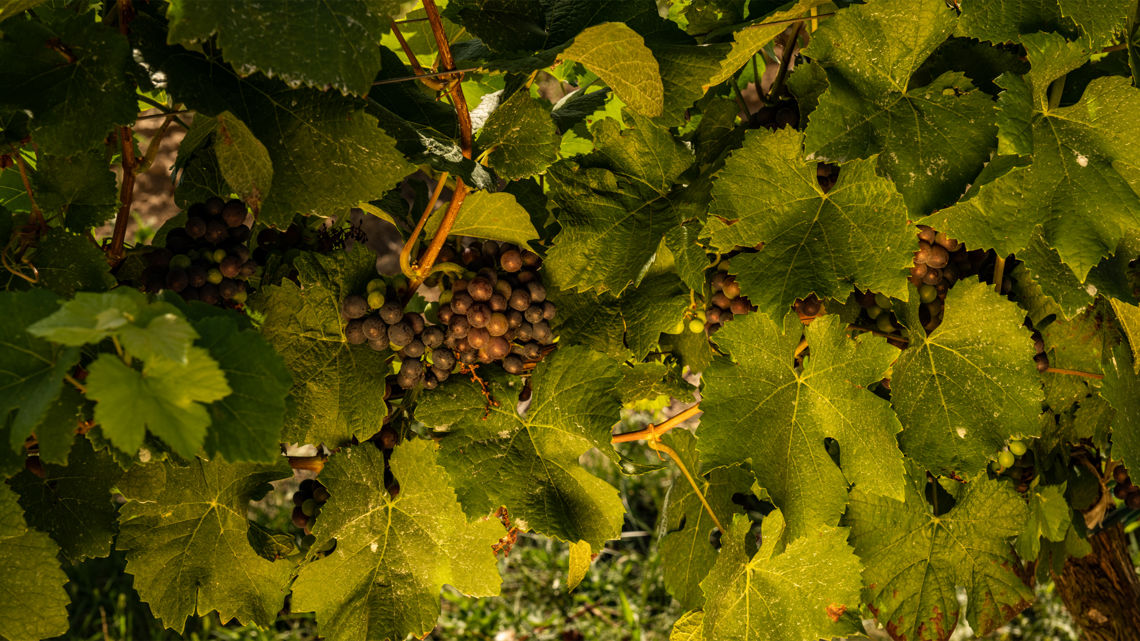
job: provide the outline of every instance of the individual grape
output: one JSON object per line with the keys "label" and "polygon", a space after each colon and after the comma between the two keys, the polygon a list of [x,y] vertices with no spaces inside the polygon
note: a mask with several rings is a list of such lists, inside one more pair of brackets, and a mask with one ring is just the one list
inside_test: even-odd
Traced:
{"label": "individual grape", "polygon": [[543,319],[548,321],[553,319],[556,315],[556,307],[553,303],[548,300],[543,302]]}
{"label": "individual grape", "polygon": [[367,294],[366,300],[369,308],[372,309],[380,309],[386,302],[385,296],[383,291],[372,291]]}
{"label": "individual grape", "polygon": [[486,352],[492,361],[502,359],[510,353],[510,344],[504,337],[492,337],[486,345]]}
{"label": "individual grape", "polygon": [[341,315],[346,319],[358,319],[363,317],[368,311],[368,305],[366,300],[363,296],[355,295],[350,295],[343,300],[341,306]]}
{"label": "individual grape", "polygon": [[367,340],[363,326],[364,321],[357,319],[353,319],[347,324],[344,331],[346,340],[349,344],[356,345],[362,344]]}
{"label": "individual grape", "polygon": [[500,256],[500,264],[503,270],[510,273],[518,272],[523,267],[523,261],[521,252],[516,249],[511,249],[503,252]]}
{"label": "individual grape", "polygon": [[295,506],[292,512],[291,519],[294,526],[301,529],[306,529],[309,522],[309,517],[305,515],[301,507],[302,506]]}
{"label": "individual grape", "polygon": [[211,220],[207,222],[206,231],[203,237],[206,241],[212,244],[217,244],[228,238],[228,228],[224,223],[219,220]]}
{"label": "individual grape", "polygon": [[522,350],[523,355],[527,360],[534,361],[539,360],[542,354],[542,346],[536,342],[529,342],[524,344]]}
{"label": "individual grape", "polygon": [[384,292],[387,288],[387,284],[385,280],[381,278],[375,278],[366,283],[366,293],[372,293],[377,291]]}
{"label": "individual grape", "polygon": [[731,305],[731,299],[722,292],[715,292],[709,301],[716,307],[723,309],[729,309]]}
{"label": "individual grape", "polygon": [[184,228],[186,235],[193,239],[198,239],[204,236],[207,230],[207,222],[198,216],[191,216],[187,218]]}
{"label": "individual grape", "polygon": [[495,294],[500,295],[509,300],[509,298],[514,290],[514,288],[508,280],[503,279],[497,281],[494,286]]}
{"label": "individual grape", "polygon": [[366,316],[362,322],[362,329],[365,337],[369,340],[377,341],[387,343],[388,326],[377,316]]}
{"label": "individual grape", "polygon": [[419,338],[415,338],[405,346],[403,348],[400,352],[401,356],[415,358],[422,357],[426,350],[424,344]]}
{"label": "individual grape", "polygon": [[421,334],[421,339],[426,347],[434,349],[442,345],[445,337],[444,330],[438,326],[433,325],[425,328]]}
{"label": "individual grape", "polygon": [[456,360],[455,354],[449,349],[443,348],[433,350],[432,355],[432,360],[434,365],[440,368],[445,369],[450,371],[455,366]]}
{"label": "individual grape", "polygon": [[323,504],[328,501],[331,495],[326,488],[318,483],[312,493],[313,499],[319,504]]}
{"label": "individual grape", "polygon": [[484,347],[491,338],[491,335],[487,329],[476,327],[470,330],[467,336],[468,344],[475,349],[480,349]]}
{"label": "individual grape", "polygon": [[315,517],[318,511],[318,505],[316,499],[310,498],[304,501],[300,507],[305,516],[310,517]]}
{"label": "individual grape", "polygon": [[1009,451],[1015,456],[1019,457],[1023,455],[1027,452],[1027,446],[1022,440],[1011,440],[1008,444]]}
{"label": "individual grape", "polygon": [[1131,488],[1131,484],[1117,484],[1113,489],[1113,495],[1118,499],[1124,500],[1130,493]]}
{"label": "individual grape", "polygon": [[212,196],[203,203],[207,212],[212,216],[216,216],[220,215],[224,206],[226,201],[221,198],[216,196]]}
{"label": "individual grape", "polygon": [[430,371],[437,381],[442,382],[446,381],[449,376],[451,372],[450,368],[444,368],[433,365]]}
{"label": "individual grape", "polygon": [[516,330],[516,338],[521,341],[530,341],[533,337],[533,325],[524,321]]}
{"label": "individual grape", "polygon": [[522,258],[524,267],[535,268],[541,264],[541,258],[535,253],[529,250],[522,250]]}
{"label": "individual grape", "polygon": [[499,293],[495,293],[488,302],[488,304],[492,312],[505,312],[508,308],[508,301],[507,297]]}
{"label": "individual grape", "polygon": [[891,319],[889,314],[880,314],[876,320],[876,326],[878,330],[884,333],[892,333],[895,329],[893,321]]}
{"label": "individual grape", "polygon": [[496,312],[491,315],[486,327],[491,336],[503,336],[510,329],[508,320],[505,314],[500,312]]}
{"label": "individual grape", "polygon": [[167,273],[166,280],[166,288],[176,292],[181,292],[189,286],[189,279],[186,270],[174,268]]}
{"label": "individual grape", "polygon": [[221,296],[217,286],[211,283],[207,283],[199,288],[199,299],[203,302],[212,305],[218,304],[221,300]]}
{"label": "individual grape", "polygon": [[527,284],[527,288],[531,298],[532,303],[540,303],[544,301],[546,297],[546,291],[543,285],[537,281],[532,281]]}
{"label": "individual grape", "polygon": [[402,320],[410,326],[414,334],[419,334],[425,329],[425,322],[422,315],[409,312],[404,314]]}
{"label": "individual grape", "polygon": [[[381,306],[378,313],[382,320],[386,323],[390,325],[400,322],[404,315],[403,307],[395,301],[388,301]],[[367,300],[364,304],[367,305]]]}
{"label": "individual grape", "polygon": [[[406,389],[412,387],[420,382],[424,375],[424,366],[421,360],[417,358],[404,358],[401,363],[401,366],[397,382],[402,387]],[[409,381],[411,384],[404,384]]]}
{"label": "individual grape", "polygon": [[206,271],[206,281],[215,285],[220,285],[225,277],[219,269],[215,268],[212,268]]}
{"label": "individual grape", "polygon": [[440,323],[444,325],[449,324],[454,313],[450,306],[451,305],[442,305],[437,312]]}
{"label": "individual grape", "polygon": [[1114,481],[1118,484],[1127,485],[1131,484],[1130,476],[1126,468],[1121,465],[1114,467],[1113,474]]}
{"label": "individual grape", "polygon": [[478,303],[471,307],[467,314],[468,321],[473,328],[481,328],[485,327],[491,316],[491,311],[488,306]]}
{"label": "individual grape", "polygon": [[691,333],[698,333],[703,331],[705,327],[705,323],[697,318],[693,318],[689,320],[687,327]]}
{"label": "individual grape", "polygon": [[533,324],[543,320],[544,313],[542,305],[533,305],[524,311],[524,317],[526,321]]}
{"label": "individual grape", "polygon": [[1008,450],[1004,450],[999,453],[997,460],[999,465],[1003,469],[1011,467],[1016,461],[1014,454]]}
{"label": "individual grape", "polygon": [[219,292],[224,300],[232,300],[245,290],[245,285],[240,281],[233,279],[225,278],[218,284]]}
{"label": "individual grape", "polygon": [[467,314],[474,303],[474,302],[471,296],[465,292],[461,292],[455,294],[450,304],[453,311],[458,314]]}
{"label": "individual grape", "polygon": [[751,306],[747,300],[742,298],[733,298],[729,306],[729,310],[734,314],[739,315],[748,313],[751,309]]}
{"label": "individual grape", "polygon": [[467,336],[470,329],[470,324],[467,316],[457,316],[452,317],[448,327],[448,333],[455,338],[463,338]]}
{"label": "individual grape", "polygon": [[499,254],[500,248],[499,244],[493,240],[485,240],[482,245],[482,255],[488,257],[493,258]]}
{"label": "individual grape", "polygon": [[731,299],[736,298],[742,293],[739,285],[733,277],[728,277],[723,281],[722,290],[725,296]]}
{"label": "individual grape", "polygon": [[922,303],[929,303],[936,299],[938,295],[937,289],[933,285],[925,284],[918,289],[919,298]]}
{"label": "individual grape", "polygon": [[247,242],[250,236],[251,230],[247,225],[242,224],[229,228],[229,240],[233,242],[243,244]]}
{"label": "individual grape", "polygon": [[381,352],[389,350],[391,346],[388,340],[370,340],[366,342],[371,350],[378,352]]}
{"label": "individual grape", "polygon": [[489,301],[494,293],[493,285],[485,278],[480,276],[473,279],[467,286],[467,292],[473,301],[480,302]]}
{"label": "individual grape", "polygon": [[243,259],[235,255],[228,256],[219,263],[218,270],[225,278],[234,278],[238,276],[244,263]]}
{"label": "individual grape", "polygon": [[189,285],[193,287],[200,287],[206,283],[208,278],[208,270],[204,267],[200,265],[193,265],[185,271],[187,274]]}
{"label": "individual grape", "polygon": [[402,321],[388,327],[388,339],[390,344],[397,348],[402,348],[410,343],[414,337],[413,329],[406,323]]}
{"label": "individual grape", "polygon": [[223,222],[229,227],[233,228],[243,224],[246,218],[247,212],[246,206],[239,200],[230,200],[222,209],[221,214]]}
{"label": "individual grape", "polygon": [[516,355],[509,355],[503,358],[502,366],[504,370],[511,374],[518,375],[524,371],[524,361]]}

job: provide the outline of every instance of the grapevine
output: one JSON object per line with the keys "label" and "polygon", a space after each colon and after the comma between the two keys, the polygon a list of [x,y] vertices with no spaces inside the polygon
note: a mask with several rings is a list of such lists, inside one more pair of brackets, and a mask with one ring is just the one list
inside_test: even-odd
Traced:
{"label": "grapevine", "polygon": [[[946,641],[966,624],[978,635],[999,634],[1051,584],[1088,641],[1140,639],[1135,531],[1140,512],[1140,262],[1140,201],[1135,3],[874,0],[870,2],[518,2],[514,0],[302,3],[107,0],[96,4],[25,0],[0,7],[0,532],[1,639],[23,641],[95,634],[80,615],[77,572],[100,559],[117,562],[157,625],[185,635],[194,617],[265,629],[289,620],[328,640],[430,638],[453,595],[496,600],[539,539],[566,553],[564,589],[581,589],[622,537],[645,537],[676,615],[669,629],[635,630],[608,623],[615,635],[683,641],[798,641],[884,634],[898,641]],[[620,479],[660,478],[669,488],[638,535]],[[146,203],[159,200],[177,215],[158,219]],[[596,615],[593,605],[565,613],[567,622]],[[142,194],[156,174],[166,192]],[[520,634],[550,634],[548,621]]]}

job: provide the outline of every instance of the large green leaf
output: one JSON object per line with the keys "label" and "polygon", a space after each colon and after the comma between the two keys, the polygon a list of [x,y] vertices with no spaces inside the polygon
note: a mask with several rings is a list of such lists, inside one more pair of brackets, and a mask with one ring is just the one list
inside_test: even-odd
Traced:
{"label": "large green leaf", "polygon": [[[475,191],[466,197],[449,234],[459,236],[466,236],[510,242],[525,246],[528,242],[539,238],[529,213],[519,204],[514,195],[506,192]],[[432,236],[442,220],[446,207],[441,207],[433,213],[425,227],[425,236]]]}
{"label": "large green leaf", "polygon": [[[804,330],[795,313],[787,314],[781,327],[760,312],[733,320],[715,333],[716,344],[730,353],[735,363],[720,358],[704,373],[703,414],[697,434],[703,469],[749,462],[758,480],[787,517],[790,538],[808,535],[817,524],[835,525],[845,507],[849,484],[890,497],[901,497],[903,479],[902,456],[894,440],[901,427],[888,402],[866,389],[885,376],[898,351],[881,339],[867,335],[851,341],[845,334],[845,326],[835,314],[818,318]],[[799,371],[793,360],[803,332],[810,352]],[[839,467],[832,461],[824,442],[828,437],[836,440],[841,452]]]}
{"label": "large green leaf", "polygon": [[747,553],[745,541],[752,523],[742,515],[736,515],[722,539],[722,546],[713,569],[702,585],[706,598],[703,620],[703,638],[718,641],[778,641],[842,637],[857,634],[860,628],[856,619],[842,616],[846,610],[858,610],[860,562],[847,542],[847,533],[844,529],[827,526],[814,527],[810,535],[785,545],[783,517],[778,510],[764,518],[761,548],[750,558]]}
{"label": "large green leaf", "polygon": [[1043,397],[1033,360],[1034,352],[1030,331],[1023,326],[1024,312],[979,281],[961,281],[950,292],[945,303],[944,322],[928,336],[919,326],[916,311],[905,321],[911,342],[895,364],[891,381],[892,401],[904,428],[899,442],[906,454],[934,472],[951,471],[968,474],[981,470],[1012,436],[1036,436],[1040,428],[1037,419]]}
{"label": "large green leaf", "polygon": [[115,176],[109,168],[106,150],[97,148],[67,157],[45,154],[38,164],[33,179],[33,186],[37,202],[47,217],[56,217],[69,229],[79,232],[85,232],[91,227],[100,225],[114,215],[118,206],[118,196]]}
{"label": "large green leaf", "polygon": [[1022,560],[1031,561],[1036,560],[1040,552],[1042,539],[1056,543],[1063,542],[1072,527],[1072,519],[1074,512],[1065,497],[1065,484],[1036,487],[1029,495],[1028,514],[1024,528],[1015,542],[1015,549]]}
{"label": "large green leaf", "polygon": [[283,359],[259,333],[251,329],[240,330],[232,317],[216,316],[201,320],[194,325],[202,337],[199,343],[218,363],[232,392],[208,406],[211,422],[205,441],[206,452],[211,456],[221,455],[231,462],[253,461],[270,462],[280,455],[279,445],[286,407],[286,398],[291,386],[291,377]]}
{"label": "large green leaf", "polygon": [[445,583],[470,596],[493,596],[499,593],[500,579],[492,546],[506,533],[496,519],[467,520],[430,441],[413,440],[398,446],[391,459],[391,471],[399,484],[399,495],[394,497],[385,489],[385,455],[370,444],[351,448],[331,458],[320,479],[331,495],[314,527],[314,551],[335,540],[337,548],[323,560],[312,556],[302,567],[293,586],[293,610],[314,612],[322,637],[345,640],[422,638],[432,630],[440,613],[439,594]]}
{"label": "large green leaf", "polygon": [[[709,573],[718,557],[718,551],[712,546],[710,534],[716,526],[692,486],[679,475],[675,475],[662,507],[658,526],[659,542],[664,582],[669,591],[685,609],[700,608],[705,601],[700,584]],[[731,523],[732,516],[742,509],[732,501],[735,493],[749,493],[753,481],[750,474],[740,468],[715,469],[707,475],[701,475],[696,447],[696,440],[689,431],[675,430],[667,439],[686,467],[693,475],[703,496],[722,523]]]}
{"label": "large green leaf", "polygon": [[731,271],[737,274],[742,290],[754,304],[773,316],[781,317],[794,300],[814,292],[821,297],[845,298],[854,287],[900,297],[905,295],[905,270],[911,265],[914,242],[903,201],[890,181],[876,174],[874,161],[852,161],[842,166],[837,184],[825,193],[816,180],[816,163],[803,159],[802,134],[790,128],[774,132],[750,131],[742,148],[732,153],[716,177],[707,229],[713,247],[724,253],[738,246],[751,247],[764,242],[762,251],[733,258]]}
{"label": "large green leaf", "polygon": [[549,104],[531,97],[529,90],[525,88],[516,92],[490,114],[476,141],[479,154],[486,155],[488,163],[502,179],[511,180],[525,178],[543,171],[557,159],[560,139],[556,131]]}
{"label": "large green leaf", "polygon": [[70,297],[81,291],[99,292],[117,285],[115,277],[111,275],[106,255],[90,238],[54,227],[44,235],[36,249],[34,261],[39,277],[38,284],[60,295]]}
{"label": "large green leaf", "polygon": [[353,252],[338,252],[329,256],[306,252],[295,259],[293,265],[298,270],[297,283],[290,280],[263,289],[253,305],[265,317],[260,332],[284,359],[293,381],[282,439],[287,442],[322,443],[336,448],[354,437],[364,439],[379,431],[387,409],[383,394],[390,352],[375,352],[367,346],[349,346],[344,338],[340,307],[342,300],[351,293],[363,291],[366,282],[376,276],[374,254],[358,244]]}
{"label": "large green leaf", "polygon": [[0,292],[0,309],[6,310],[0,316],[0,424],[14,412],[9,445],[13,450],[22,451],[24,442],[59,396],[66,376],[79,359],[79,349],[72,347],[65,347],[34,336],[26,331],[29,326],[52,313],[58,306],[55,295],[45,290],[34,290],[26,292]]}
{"label": "large green leaf", "polygon": [[0,83],[5,89],[0,95],[0,115],[10,112],[25,112],[31,115],[30,129],[33,140],[45,151],[63,156],[84,152],[101,143],[114,125],[130,125],[136,120],[137,106],[133,83],[127,78],[132,55],[127,40],[112,27],[101,23],[90,13],[79,14],[63,8],[39,8],[34,18],[29,14],[13,17],[0,26]]}
{"label": "large green leaf", "polygon": [[913,214],[920,215],[955,202],[988,159],[993,145],[993,109],[990,97],[974,88],[962,73],[948,72],[924,87],[911,87],[910,77],[954,28],[954,12],[941,0],[881,0],[871,5],[855,5],[823,23],[804,52],[825,68],[830,84],[811,116],[805,143],[807,153],[835,162],[878,154],[879,167],[892,178]]}
{"label": "large green leaf", "polygon": [[674,183],[693,162],[692,153],[666,129],[647,120],[626,113],[628,129],[610,119],[600,120],[592,129],[597,150],[590,155],[560,162],[551,167],[547,175],[549,195],[558,208],[555,215],[562,228],[549,251],[544,264],[553,284],[564,289],[620,292],[630,285],[639,283],[654,260],[663,237],[682,222],[676,205]]}
{"label": "large green leaf", "polygon": [[88,558],[105,556],[110,553],[112,540],[116,532],[117,511],[112,499],[112,490],[123,471],[108,453],[96,451],[84,437],[75,441],[66,465],[45,464],[43,478],[25,470],[10,481],[11,486],[20,496],[20,501],[30,525],[50,535],[60,547],[62,558],[72,565]]}
{"label": "large green leaf", "polygon": [[400,0],[339,0],[333,3],[282,3],[271,0],[235,0],[222,3],[207,3],[184,0],[172,0],[167,10],[170,41],[190,46],[215,37],[227,62],[247,75],[257,71],[295,85],[304,84],[320,88],[330,86],[345,93],[367,94],[381,65],[378,44],[388,28],[388,16],[402,16]]}
{"label": "large green leaf", "polygon": [[117,486],[128,501],[120,510],[120,531],[115,548],[127,551],[126,571],[134,576],[134,587],[158,619],[177,633],[182,633],[188,616],[216,610],[223,621],[236,619],[240,622],[269,625],[282,607],[293,565],[284,561],[270,562],[257,555],[247,538],[249,501],[265,494],[270,481],[291,476],[291,470],[283,463],[273,466],[193,459],[186,468],[163,461],[134,466]]}
{"label": "large green leaf", "polygon": [[1134,371],[1140,375],[1140,306],[1124,302],[1113,298],[1110,303],[1118,322],[1132,349],[1134,364]]}
{"label": "large green leaf", "polygon": [[232,392],[223,371],[205,349],[195,347],[190,350],[187,364],[159,359],[145,363],[141,371],[129,367],[112,354],[103,354],[90,365],[87,381],[87,397],[96,401],[95,417],[107,438],[121,450],[132,452],[141,447],[147,430],[161,439],[182,457],[193,457],[203,445],[210,420],[207,404],[223,399]]}
{"label": "large green leaf", "polygon": [[1130,469],[1140,470],[1140,378],[1131,365],[1128,350],[1124,345],[1118,345],[1112,353],[1105,358],[1105,374],[1100,393],[1111,405],[1115,412],[1112,422],[1112,454],[1115,459],[1123,460]]}
{"label": "large green leaf", "polygon": [[851,526],[851,541],[864,566],[864,595],[877,619],[897,641],[947,641],[957,624],[960,612],[956,589],[964,588],[968,599],[968,621],[976,634],[986,635],[1029,605],[1034,593],[1021,580],[1015,570],[1018,562],[1009,543],[1021,531],[1028,512],[1024,502],[1011,488],[982,476],[965,485],[959,492],[956,505],[946,513],[936,516],[924,497],[925,472],[911,464],[904,501],[868,494],[859,488],[854,489],[845,521]]}
{"label": "large green leaf", "polygon": [[617,22],[608,22],[589,27],[576,36],[573,42],[560,54],[562,58],[579,62],[600,77],[630,109],[644,116],[652,117],[661,114],[663,108],[664,92],[658,63],[640,35],[627,25]]}
{"label": "large green leaf", "polygon": [[214,149],[220,171],[226,182],[246,202],[256,211],[260,209],[260,204],[272,185],[273,167],[269,152],[244,123],[231,113],[223,112],[216,117]]}
{"label": "large green leaf", "polygon": [[621,406],[617,388],[621,375],[616,361],[584,347],[564,347],[539,364],[530,378],[533,394],[524,416],[517,412],[520,384],[506,385],[500,380],[491,381],[489,391],[495,402],[490,406],[479,385],[469,380],[453,380],[423,399],[416,411],[416,418],[429,426],[447,429],[441,440],[441,462],[452,474],[460,500],[470,516],[486,515],[501,505],[536,532],[572,543],[587,541],[595,551],[620,533],[624,510],[616,489],[583,469],[578,458],[591,447],[612,453],[610,433]]}
{"label": "large green leaf", "polygon": [[[1040,104],[1052,72],[1035,79],[1031,87],[1038,103],[1031,107],[1024,100],[1002,104],[1002,110],[1015,109],[1029,114],[1031,140],[1020,153],[1032,152],[1028,166],[1006,161],[979,178],[965,200],[927,218],[927,223],[974,248],[995,248],[1001,256],[1019,252],[1027,246],[1038,227],[1043,228],[1044,238],[1082,283],[1095,264],[1113,253],[1127,233],[1140,225],[1140,180],[1133,168],[1140,166],[1140,153],[1128,132],[1140,127],[1140,92],[1122,77],[1097,78],[1088,85],[1081,100],[1074,106],[1055,108]],[[1058,36],[1039,36],[1039,52]],[[1036,64],[1032,49],[1029,59]]]}
{"label": "large green leaf", "polygon": [[31,528],[25,523],[23,511],[17,501],[16,492],[0,482],[0,560],[6,568],[0,581],[0,589],[6,597],[0,602],[0,636],[9,641],[33,641],[65,634],[69,628],[67,609],[69,598],[63,586],[68,580],[56,557],[59,548],[48,535]]}
{"label": "large green leaf", "polygon": [[582,344],[624,360],[628,355],[640,362],[658,343],[662,332],[666,332],[683,319],[684,311],[691,306],[690,291],[674,275],[666,273],[648,278],[637,287],[627,290],[619,297],[589,292],[579,294],[556,290],[549,295],[557,304],[556,328],[562,344]]}
{"label": "large green leaf", "polygon": [[957,30],[960,35],[995,42],[1016,42],[1020,35],[1041,32],[1058,32],[1072,35],[1077,31],[1072,22],[1062,16],[1058,0],[1004,0],[998,3],[987,0],[960,0],[961,14]]}

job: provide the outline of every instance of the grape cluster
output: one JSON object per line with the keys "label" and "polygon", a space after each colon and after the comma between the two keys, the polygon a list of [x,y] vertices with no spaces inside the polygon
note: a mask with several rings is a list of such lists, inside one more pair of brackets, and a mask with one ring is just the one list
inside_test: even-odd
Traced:
{"label": "grape cluster", "polygon": [[1037,475],[1035,464],[1032,455],[1026,455],[1029,451],[1028,446],[1025,442],[1019,439],[1011,439],[1007,444],[998,454],[996,460],[993,464],[995,473],[1007,476],[1017,483],[1015,488],[1018,493],[1026,493]]}
{"label": "grape cluster", "polygon": [[452,280],[450,289],[440,296],[437,324],[430,323],[423,314],[407,310],[399,301],[400,293],[381,279],[371,280],[365,293],[345,297],[341,309],[347,341],[352,344],[367,344],[378,352],[389,348],[401,358],[395,384],[406,390],[420,385],[431,390],[450,376],[456,366],[499,363],[510,374],[522,374],[529,364],[540,361],[554,340],[550,324],[556,313],[555,305],[546,299],[546,291],[537,272],[541,262],[537,254],[511,245],[487,241],[478,245],[472,244],[459,250],[449,247],[440,253],[439,262],[459,261],[473,276]]}
{"label": "grape cluster", "polygon": [[1115,483],[1113,491],[1115,497],[1122,500],[1129,509],[1140,509],[1140,487],[1134,485],[1126,468],[1119,464],[1113,471],[1113,476]]}
{"label": "grape cluster", "polygon": [[739,315],[744,315],[756,309],[746,297],[741,294],[741,289],[734,276],[729,275],[730,264],[728,260],[722,260],[718,264],[710,282],[712,294],[709,300],[710,304],[706,311],[706,328],[710,333],[714,332],[727,322]]}
{"label": "grape cluster", "polygon": [[550,323],[556,314],[556,306],[546,298],[547,293],[538,270],[541,266],[541,258],[533,252],[508,243],[500,244],[489,240],[481,243],[471,243],[459,249],[448,247],[439,256],[439,262],[458,262],[475,275],[470,278],[453,279],[450,289],[440,297],[439,321],[446,326],[444,345],[453,351],[458,361],[466,365],[498,363],[510,374],[520,374],[543,358],[555,341]]}
{"label": "grape cluster", "polygon": [[258,264],[252,260],[246,244],[250,236],[250,227],[245,223],[248,214],[245,204],[238,200],[225,201],[213,196],[202,203],[190,205],[184,226],[168,231],[164,247],[154,248],[145,254],[147,266],[142,273],[142,289],[152,293],[165,289],[177,292],[184,300],[199,300],[208,304],[226,307],[238,307],[246,301],[250,289],[248,281],[258,272]]}
{"label": "grape cluster", "polygon": [[295,526],[303,530],[307,534],[311,534],[311,527],[313,522],[319,515],[321,508],[330,497],[328,490],[315,479],[305,479],[300,484],[298,491],[294,493],[293,498],[294,508],[292,512],[292,521]]}

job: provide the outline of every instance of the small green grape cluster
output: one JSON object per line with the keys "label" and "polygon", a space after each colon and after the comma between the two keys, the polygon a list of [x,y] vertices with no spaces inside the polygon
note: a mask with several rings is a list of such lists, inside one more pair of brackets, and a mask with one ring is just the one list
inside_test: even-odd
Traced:
{"label": "small green grape cluster", "polygon": [[997,455],[994,472],[1011,477],[1017,483],[1015,490],[1022,494],[1028,490],[1037,474],[1033,457],[1026,455],[1029,450],[1027,444],[1019,439],[1011,439],[1003,449]]}
{"label": "small green grape cluster", "polygon": [[857,292],[855,297],[863,309],[861,314],[866,320],[860,322],[861,325],[867,323],[877,331],[887,334],[894,334],[900,327],[894,317],[890,298],[881,293]]}
{"label": "small green grape cluster", "polygon": [[711,290],[712,294],[709,299],[710,304],[706,310],[705,329],[711,334],[736,316],[745,315],[756,310],[747,297],[742,295],[740,286],[735,277],[728,273],[731,267],[729,259],[723,259],[718,263],[710,281]]}
{"label": "small green grape cluster", "polygon": [[1117,465],[1113,471],[1113,477],[1115,484],[1113,491],[1114,496],[1123,501],[1128,508],[1133,509],[1140,509],[1140,487],[1134,485],[1126,468],[1122,465]]}
{"label": "small green grape cluster", "polygon": [[306,535],[311,534],[311,527],[314,521],[319,515],[322,507],[330,497],[328,490],[316,479],[305,479],[300,484],[298,491],[294,493],[292,499],[295,507],[292,512],[292,521],[295,526],[303,530]]}
{"label": "small green grape cluster", "polygon": [[244,304],[250,291],[249,280],[258,273],[259,268],[246,246],[250,236],[250,228],[246,223],[248,212],[245,204],[238,200],[225,201],[217,196],[189,206],[184,225],[167,232],[164,247],[153,248],[144,255],[148,266],[142,271],[142,290],[155,293],[164,289],[176,292],[185,300],[199,300],[208,304],[226,307],[239,307]]}
{"label": "small green grape cluster", "polygon": [[704,310],[691,305],[675,323],[665,333],[673,335],[679,335],[686,331],[694,333],[700,333],[706,330],[707,316],[707,312]]}

